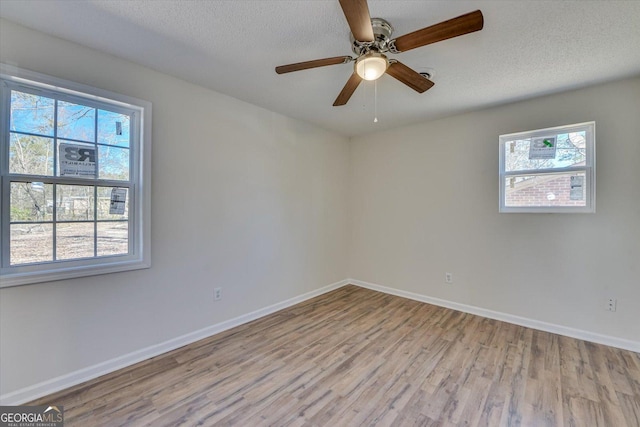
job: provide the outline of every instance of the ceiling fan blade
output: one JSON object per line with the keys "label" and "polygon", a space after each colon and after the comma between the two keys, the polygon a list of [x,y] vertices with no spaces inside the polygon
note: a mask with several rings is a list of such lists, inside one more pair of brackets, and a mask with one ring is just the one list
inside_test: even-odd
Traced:
{"label": "ceiling fan blade", "polygon": [[349,25],[351,32],[356,40],[363,42],[370,42],[374,41],[374,36],[367,0],[339,0],[341,7]]}
{"label": "ceiling fan blade", "polygon": [[350,56],[340,56],[338,57],[334,57],[315,60],[279,66],[275,68],[276,73],[280,74],[303,70],[313,68],[339,64],[348,63],[354,59]]}
{"label": "ceiling fan blade", "polygon": [[345,105],[349,100],[352,95],[362,80],[363,79],[354,72],[349,79],[338,96],[332,106],[338,106]]}
{"label": "ceiling fan blade", "polygon": [[412,49],[473,32],[483,29],[483,16],[481,10],[476,11],[427,27],[399,37],[395,41],[395,47],[399,52],[403,52]]}
{"label": "ceiling fan blade", "polygon": [[394,61],[389,66],[386,71],[386,73],[420,93],[422,93],[431,88],[434,84],[432,81],[410,68],[400,62]]}

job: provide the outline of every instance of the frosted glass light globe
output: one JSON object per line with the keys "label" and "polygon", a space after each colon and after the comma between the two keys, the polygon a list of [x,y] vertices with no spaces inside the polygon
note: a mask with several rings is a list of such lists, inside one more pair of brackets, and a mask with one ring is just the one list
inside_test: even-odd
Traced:
{"label": "frosted glass light globe", "polygon": [[370,81],[378,79],[385,73],[388,66],[388,60],[385,55],[375,52],[370,52],[358,58],[355,64],[355,71],[362,79]]}

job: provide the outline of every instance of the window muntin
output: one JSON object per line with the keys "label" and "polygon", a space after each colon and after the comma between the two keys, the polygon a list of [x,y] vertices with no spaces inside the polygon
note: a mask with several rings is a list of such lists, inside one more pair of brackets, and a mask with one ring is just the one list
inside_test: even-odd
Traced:
{"label": "window muntin", "polygon": [[500,212],[595,212],[595,122],[585,123],[500,136]]}
{"label": "window muntin", "polygon": [[[150,103],[13,68],[16,74],[2,73],[2,125],[0,151],[2,235],[0,249],[1,287],[72,277],[149,267],[149,213],[143,202],[149,199],[148,190],[142,184],[148,181],[150,154]],[[118,193],[117,209],[113,210],[114,192]],[[36,79],[27,81],[18,74],[26,74]]]}

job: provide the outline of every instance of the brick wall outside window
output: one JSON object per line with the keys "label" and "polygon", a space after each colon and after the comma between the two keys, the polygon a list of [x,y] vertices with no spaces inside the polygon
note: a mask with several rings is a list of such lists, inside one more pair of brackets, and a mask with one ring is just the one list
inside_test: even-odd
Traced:
{"label": "brick wall outside window", "polygon": [[[586,201],[583,195],[583,200],[570,200],[570,175],[553,175],[552,176],[536,177],[515,183],[514,188],[507,185],[506,192],[506,206],[585,206]],[[555,198],[550,197],[552,194]]]}

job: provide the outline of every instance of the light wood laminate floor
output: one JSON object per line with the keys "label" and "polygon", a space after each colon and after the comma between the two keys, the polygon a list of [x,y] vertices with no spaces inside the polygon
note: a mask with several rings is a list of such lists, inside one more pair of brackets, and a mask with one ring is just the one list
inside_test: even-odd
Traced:
{"label": "light wood laminate floor", "polygon": [[361,425],[396,426],[422,425],[461,426],[575,426],[640,427],[640,354],[543,332],[356,287],[347,286],[279,312],[32,403],[64,405],[66,426],[116,426],[120,425],[187,426],[357,426]]}

